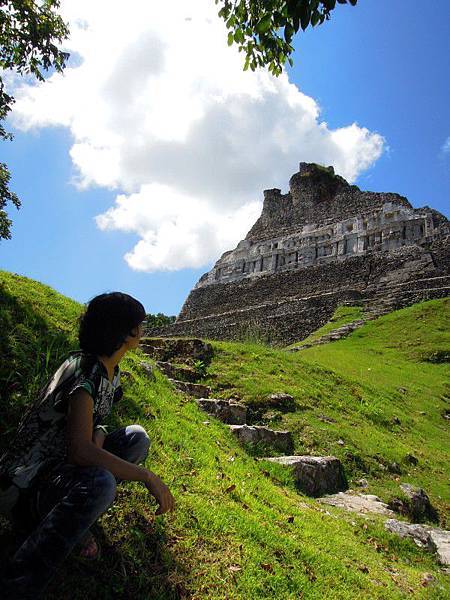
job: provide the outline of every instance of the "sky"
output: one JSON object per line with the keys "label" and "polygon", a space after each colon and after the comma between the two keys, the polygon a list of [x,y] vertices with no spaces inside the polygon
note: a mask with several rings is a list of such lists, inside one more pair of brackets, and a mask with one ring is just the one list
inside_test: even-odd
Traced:
{"label": "sky", "polygon": [[62,15],[70,24],[71,38],[65,43],[72,56],[63,76],[51,73],[43,84],[8,76],[7,81],[17,100],[7,124],[16,136],[13,142],[2,142],[0,160],[8,164],[12,173],[11,187],[23,201],[20,211],[10,208],[12,239],[0,241],[0,267],[38,280],[83,303],[101,292],[119,290],[141,299],[149,313],[177,314],[193,285],[225,251],[234,248],[261,213],[263,189],[277,187],[287,192],[289,179],[302,161],[333,165],[337,173],[362,189],[401,193],[416,207],[428,205],[450,217],[450,37],[448,33],[450,6],[447,0],[434,0],[426,15],[421,0],[359,0],[357,7],[338,5],[330,21],[295,38],[294,66],[277,79],[263,70],[242,72],[243,56],[226,44],[226,31],[213,0],[174,0],[168,4],[149,0],[129,0],[126,6],[115,0],[62,0]]}

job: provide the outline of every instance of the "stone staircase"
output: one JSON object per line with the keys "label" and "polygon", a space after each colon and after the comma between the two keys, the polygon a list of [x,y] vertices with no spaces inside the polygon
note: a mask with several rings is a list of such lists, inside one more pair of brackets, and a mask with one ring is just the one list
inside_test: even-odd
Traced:
{"label": "stone staircase", "polygon": [[[242,445],[259,445],[268,451],[274,450],[283,456],[266,456],[264,460],[283,465],[291,470],[299,490],[323,503],[363,514],[369,513],[392,517],[395,513],[377,497],[372,495],[356,494],[349,487],[342,463],[335,456],[313,456],[293,455],[294,441],[291,431],[277,431],[261,425],[252,425],[247,423],[249,411],[245,405],[234,399],[221,399],[209,398],[212,389],[199,381],[205,374],[194,367],[199,361],[204,367],[209,365],[212,355],[212,346],[198,339],[182,340],[146,339],[141,346],[142,350],[156,360],[156,366],[179,391],[194,398],[199,408],[227,425]],[[450,533],[444,530],[416,524],[408,524],[391,518],[384,524],[388,530],[402,537],[410,537],[419,545],[436,554],[439,562],[445,566],[450,565]],[[370,320],[392,310],[386,306],[362,318],[339,328],[322,337],[332,341],[347,335]],[[269,404],[277,406],[285,412],[295,410],[295,399],[288,394],[277,392],[268,397]],[[142,367],[150,378],[154,378],[152,365],[144,362]]]}
{"label": "stone staircase", "polygon": [[[291,431],[277,431],[263,425],[248,424],[248,411],[245,405],[233,399],[226,400],[210,398],[211,387],[199,382],[204,374],[194,368],[199,360],[205,368],[210,363],[212,356],[212,346],[198,339],[181,340],[148,338],[141,343],[142,351],[156,361],[156,366],[169,380],[177,390],[194,398],[198,406],[209,415],[227,424],[233,434],[241,444],[259,447],[269,452],[273,450],[285,456],[267,457],[267,460],[283,464],[292,469],[299,489],[309,495],[331,494],[346,488],[346,480],[341,462],[335,457],[296,456],[292,454],[294,450],[294,441]],[[278,406],[284,410],[295,410],[295,402],[292,396],[281,392],[272,394],[268,398],[269,404]]]}
{"label": "stone staircase", "polygon": [[304,343],[289,349],[290,352],[295,352],[319,345],[325,344],[342,339],[361,327],[367,322],[409,305],[413,303],[450,295],[450,276],[446,275],[438,277],[425,278],[409,282],[391,283],[388,288],[369,290],[370,298],[357,301],[363,305],[363,317],[333,330],[313,341]]}

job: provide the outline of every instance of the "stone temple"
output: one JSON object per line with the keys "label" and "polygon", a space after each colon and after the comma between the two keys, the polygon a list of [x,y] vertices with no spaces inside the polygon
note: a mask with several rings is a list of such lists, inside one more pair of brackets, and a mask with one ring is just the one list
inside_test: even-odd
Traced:
{"label": "stone temple", "polygon": [[265,190],[262,214],[245,237],[233,250],[224,253],[211,270],[202,276],[186,300],[175,324],[152,332],[159,335],[179,336],[192,335],[215,339],[237,339],[255,336],[281,345],[300,340],[329,320],[336,307],[343,304],[363,305],[366,314],[378,314],[424,300],[450,295],[450,223],[445,216],[428,207],[414,209],[406,198],[394,193],[379,193],[363,191],[335,174],[332,167],[327,168],[314,164],[300,163],[299,171],[290,178],[288,193],[284,194],[278,189]]}

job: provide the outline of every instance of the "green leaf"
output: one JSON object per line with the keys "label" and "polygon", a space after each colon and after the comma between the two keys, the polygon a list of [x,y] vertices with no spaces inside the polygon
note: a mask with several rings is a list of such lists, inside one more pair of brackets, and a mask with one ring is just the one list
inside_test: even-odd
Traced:
{"label": "green leaf", "polygon": [[290,43],[295,32],[294,28],[291,24],[287,24],[285,27],[284,32],[284,38],[288,44],[289,43]]}
{"label": "green leaf", "polygon": [[230,32],[229,31],[227,40],[228,46],[231,46],[233,44],[234,38],[233,32]]}
{"label": "green leaf", "polygon": [[302,5],[303,9],[300,15],[300,20],[302,29],[305,30],[308,26],[310,22],[311,14],[309,10],[310,9],[305,6],[307,5]]}
{"label": "green leaf", "polygon": [[320,13],[318,11],[314,11],[311,17],[311,24],[313,27],[317,25],[320,21],[321,17]]}
{"label": "green leaf", "polygon": [[258,34],[263,34],[267,32],[271,27],[272,23],[272,19],[270,14],[266,14],[257,24],[255,28]]}

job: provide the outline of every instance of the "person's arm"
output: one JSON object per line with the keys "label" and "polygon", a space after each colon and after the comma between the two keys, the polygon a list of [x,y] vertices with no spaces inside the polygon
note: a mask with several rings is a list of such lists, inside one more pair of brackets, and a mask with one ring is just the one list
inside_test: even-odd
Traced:
{"label": "person's arm", "polygon": [[83,466],[99,466],[108,470],[116,477],[123,480],[140,481],[144,483],[160,505],[156,514],[161,514],[173,508],[174,500],[169,490],[159,477],[145,468],[126,461],[96,445],[92,438],[93,424],[93,399],[89,393],[83,389],[79,389],[70,397],[67,418],[67,429],[68,461],[72,464]]}
{"label": "person's arm", "polygon": [[101,448],[102,448],[107,434],[103,426],[98,426],[94,429],[93,433],[92,440],[95,445]]}

